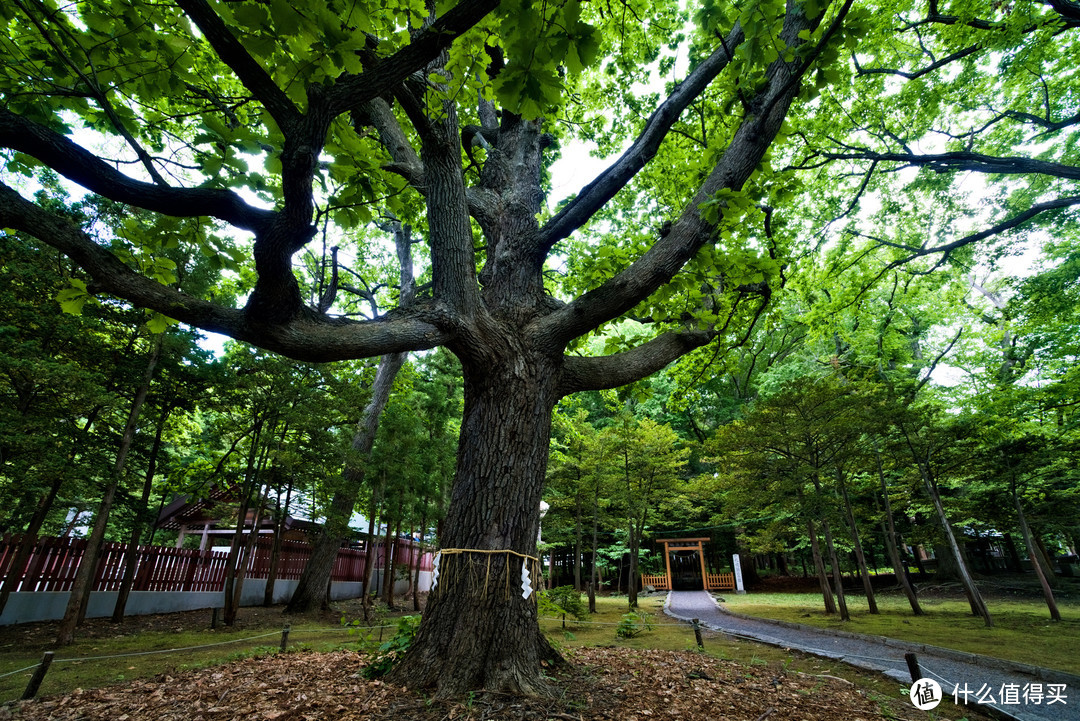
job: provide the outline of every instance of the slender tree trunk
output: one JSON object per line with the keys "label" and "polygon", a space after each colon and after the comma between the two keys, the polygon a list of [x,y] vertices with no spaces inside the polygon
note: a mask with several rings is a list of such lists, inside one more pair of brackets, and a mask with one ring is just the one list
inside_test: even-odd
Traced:
{"label": "slender tree trunk", "polygon": [[375,596],[373,585],[375,576],[374,566],[376,562],[376,536],[377,524],[376,517],[378,512],[382,483],[372,487],[372,492],[365,552],[365,568],[364,579],[362,588],[365,623],[370,623],[371,606]]}
{"label": "slender tree trunk", "polygon": [[238,612],[233,600],[238,597],[234,592],[237,576],[238,566],[241,560],[244,536],[248,512],[251,506],[251,495],[254,489],[256,460],[264,419],[258,417],[254,423],[254,432],[249,450],[237,519],[237,527],[232,539],[226,562],[226,572],[224,582],[224,605],[223,622],[229,626],[233,625]]}
{"label": "slender tree trunk", "polygon": [[599,474],[598,473],[594,489],[594,494],[592,536],[591,557],[590,580],[588,592],[589,613],[596,613],[596,598],[597,586],[599,582],[599,570],[597,562],[599,502],[600,486]]}
{"label": "slender tree trunk", "polygon": [[821,552],[818,536],[812,519],[807,519],[807,528],[811,546],[813,561],[821,592],[823,597],[824,607],[827,614],[835,614],[837,610],[829,583]]}
{"label": "slender tree trunk", "polygon": [[284,505],[281,505],[279,495],[276,510],[276,525],[264,598],[264,606],[268,607],[274,604],[274,593],[280,562],[280,558],[286,527],[286,520],[288,516],[291,503],[291,495],[293,488],[294,477],[290,473]]}
{"label": "slender tree trunk", "polygon": [[1032,556],[1033,560],[1038,557],[1043,566],[1044,574],[1051,585],[1056,585],[1056,577],[1051,556],[1041,536],[1033,533],[1032,537],[1035,543],[1038,553]]}
{"label": "slender tree trunk", "polygon": [[923,476],[924,486],[930,497],[947,542],[949,551],[953,557],[973,615],[983,617],[985,625],[989,628],[993,626],[993,622],[985,603],[970,574],[950,524],[945,513],[940,497],[924,465],[920,463],[919,466]]}
{"label": "slender tree trunk", "polygon": [[23,538],[10,566],[11,571],[6,575],[0,590],[0,613],[2,613],[11,594],[21,581],[21,569],[25,569],[37,543],[40,530],[45,521],[66,478],[66,471],[72,467],[79,455],[80,448],[87,437],[92,426],[100,416],[103,407],[99,406],[92,410],[85,422],[72,439],[71,446],[63,470],[54,476],[49,488],[41,497],[23,534]]}
{"label": "slender tree trunk", "polygon": [[540,661],[559,659],[538,628],[535,592],[523,598],[521,579],[523,565],[537,585],[537,539],[540,503],[548,456],[551,413],[557,398],[557,376],[552,358],[522,350],[501,361],[492,358],[483,364],[463,362],[465,402],[455,481],[440,543],[444,549],[463,549],[460,553],[442,556],[438,586],[429,596],[421,627],[410,650],[389,678],[412,688],[438,687],[439,697],[453,697],[477,688],[532,695],[543,693],[547,687],[540,673]]}
{"label": "slender tree trunk", "polygon": [[114,623],[122,622],[136,573],[141,538],[149,509],[147,508],[156,472],[157,460],[161,449],[164,426],[173,407],[169,406],[162,409],[155,432],[155,437],[148,461],[144,482],[135,518],[129,539],[127,552],[125,558],[123,577],[111,619]]}
{"label": "slender tree trunk", "polygon": [[918,616],[924,614],[915,591],[909,579],[899,551],[892,508],[880,454],[876,454],[877,467],[881,489],[881,495],[884,511],[882,525],[887,550],[896,580],[908,600],[914,615]]}
{"label": "slender tree trunk", "polygon": [[[364,464],[370,455],[376,437],[380,415],[388,400],[395,377],[407,358],[407,353],[395,353],[381,356],[372,389],[372,397],[365,409],[352,441],[352,453],[345,467],[341,486],[333,495],[322,531],[315,540],[311,555],[302,573],[296,589],[286,609],[285,613],[303,613],[313,611],[323,606],[326,588],[339,550],[348,532],[348,523],[351,518],[365,478]],[[368,594],[369,588],[365,583],[364,594]]]}
{"label": "slender tree trunk", "polygon": [[390,554],[384,582],[384,593],[386,604],[391,611],[397,610],[394,603],[397,566],[398,565],[400,544],[399,543],[402,520],[399,516],[392,537],[389,523],[387,527],[388,541],[387,547]]}
{"label": "slender tree trunk", "polygon": [[864,554],[850,500],[842,472],[837,468],[835,474],[841,493],[846,518],[851,534],[857,566],[867,600],[869,613],[878,615],[878,609],[871,580],[867,568]]}
{"label": "slender tree trunk", "polygon": [[574,572],[574,590],[580,593],[583,590],[582,585],[582,565],[583,561],[582,550],[583,535],[581,514],[582,516],[580,485],[581,481],[579,472],[578,483],[578,490],[576,494],[575,501]]}
{"label": "slender tree trunk", "polygon": [[[364,410],[351,444],[352,454],[344,466],[342,486],[334,493],[322,532],[316,539],[311,556],[302,573],[296,589],[286,608],[286,613],[298,613],[309,612],[325,606],[332,570],[339,550],[349,531],[348,523],[352,516],[365,478],[364,464],[370,456],[377,432],[379,419],[391,392],[394,379],[406,360],[408,353],[392,353],[381,356],[372,389],[372,397]],[[400,289],[399,306],[403,309],[412,304],[415,294],[411,248],[410,227],[395,223],[393,229],[399,265]],[[362,590],[365,595],[364,614],[367,623],[369,610],[366,599],[369,591],[366,582]]]}
{"label": "slender tree trunk", "polygon": [[257,491],[254,508],[252,530],[243,545],[240,560],[236,569],[232,594],[231,608],[233,616],[227,625],[232,625],[241,605],[243,588],[248,569],[257,550],[260,535],[259,531],[263,520],[263,514],[270,487],[268,483],[265,488]]}
{"label": "slender tree trunk", "polygon": [[1019,573],[1023,571],[1022,563],[1019,555],[1017,551],[1015,543],[1010,533],[1006,532],[1004,535],[1004,541],[1010,570]]}
{"label": "slender tree trunk", "polygon": [[1061,616],[1051,587],[1041,565],[1034,560],[1035,555],[1038,551],[1033,536],[1028,525],[1016,487],[1015,477],[1011,484],[1011,491],[1016,509],[1021,532],[1026,545],[1033,560],[1033,568],[1040,583],[1052,620],[1061,622]]}
{"label": "slender tree trunk", "polygon": [[846,621],[850,621],[850,616],[846,604],[843,587],[843,580],[829,524],[823,517],[820,521],[825,538],[832,568],[833,587],[836,598],[841,620]]}
{"label": "slender tree trunk", "polygon": [[419,590],[421,569],[424,552],[423,538],[426,534],[427,526],[427,509],[425,500],[425,506],[421,518],[419,534],[420,539],[416,547],[416,557],[415,570],[413,584],[413,610],[417,612],[421,611],[419,599]]}
{"label": "slender tree trunk", "polygon": [[159,336],[153,345],[142,380],[136,391],[118,450],[110,482],[103,496],[95,517],[95,521],[85,551],[74,580],[64,616],[59,625],[56,642],[59,646],[73,643],[75,630],[84,620],[110,513],[117,489],[122,478],[127,456],[134,441],[139,417],[146,400],[157,364],[160,358],[163,337]]}

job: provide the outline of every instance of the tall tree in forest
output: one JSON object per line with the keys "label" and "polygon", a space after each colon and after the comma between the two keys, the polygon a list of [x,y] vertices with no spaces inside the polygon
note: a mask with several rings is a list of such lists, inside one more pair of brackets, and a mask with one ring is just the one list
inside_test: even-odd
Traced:
{"label": "tall tree in forest", "polygon": [[[922,5],[877,7],[770,1],[692,8],[630,0],[620,10],[596,3],[463,0],[448,8],[323,0],[306,6],[178,0],[177,4],[89,2],[61,10],[45,1],[17,0],[0,8],[6,30],[0,79],[0,146],[10,151],[0,198],[0,225],[29,233],[72,257],[92,278],[84,292],[112,294],[182,322],[223,333],[299,359],[328,361],[447,346],[462,361],[465,400],[456,477],[441,536],[446,547],[466,550],[447,563],[480,566],[494,553],[527,561],[534,553],[552,409],[563,395],[629,384],[706,345],[738,343],[782,278],[792,230],[815,222],[768,211],[790,207],[792,189],[770,161],[806,141],[801,166],[833,161],[871,168],[905,164],[953,173],[964,169],[1027,173],[1052,179],[1032,193],[1011,195],[991,231],[1003,230],[1074,207],[1069,160],[1001,159],[1042,146],[1017,148],[1012,131],[1024,123],[1055,131],[1067,150],[1076,120],[1066,115],[1077,13],[1069,3],[1012,7],[980,2],[959,18]],[[555,656],[537,629],[534,601],[517,594],[495,594],[480,603],[441,584],[432,595],[417,637],[394,679],[449,696],[474,688],[542,693],[540,659]],[[424,232],[430,283],[415,306],[361,321],[304,300],[322,279],[291,262],[330,223],[341,234],[372,219],[379,204]],[[20,194],[14,174],[35,175],[42,164],[96,193],[153,213],[161,221],[151,229],[117,227],[115,245],[96,242],[68,219]],[[176,241],[240,265],[245,308],[178,292],[161,281],[154,250]],[[545,169],[559,142],[586,137],[621,157],[554,213],[544,213]],[[627,314],[651,320],[656,334],[599,358],[574,355],[575,340]],[[891,111],[923,136],[941,130],[970,150],[918,154],[892,126]],[[885,238],[904,263],[983,238],[976,232],[931,248]],[[861,102],[884,126],[856,124],[860,112],[836,113],[830,102],[792,105],[825,89],[842,105]],[[574,273],[556,294],[545,267],[556,248]],[[668,80],[663,101],[634,91],[653,71]],[[1002,106],[992,127],[968,136],[964,122],[983,127],[982,104],[989,97]],[[873,145],[849,158],[841,142],[865,139]],[[492,563],[492,589],[511,582],[501,565]],[[692,62],[686,74],[671,73],[685,47]],[[249,254],[236,244],[242,232],[254,235]],[[938,122],[955,107],[956,122]]]}

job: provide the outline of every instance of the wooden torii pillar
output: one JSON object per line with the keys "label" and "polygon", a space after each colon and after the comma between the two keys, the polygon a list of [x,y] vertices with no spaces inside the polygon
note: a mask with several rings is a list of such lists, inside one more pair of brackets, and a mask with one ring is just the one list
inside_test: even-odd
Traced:
{"label": "wooden torii pillar", "polygon": [[672,589],[672,578],[670,566],[670,553],[674,551],[697,550],[701,567],[703,589],[709,589],[708,577],[703,550],[703,543],[711,541],[709,537],[702,538],[664,539],[656,539],[656,542],[664,545],[664,553],[666,572],[666,579],[667,591]]}

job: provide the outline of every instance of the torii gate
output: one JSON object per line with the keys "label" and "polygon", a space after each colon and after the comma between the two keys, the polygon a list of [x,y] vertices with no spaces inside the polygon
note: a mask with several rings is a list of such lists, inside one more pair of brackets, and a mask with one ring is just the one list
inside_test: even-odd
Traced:
{"label": "torii gate", "polygon": [[697,551],[701,567],[703,584],[706,590],[736,590],[735,573],[722,573],[712,574],[708,573],[705,562],[703,548],[703,543],[711,541],[709,537],[703,538],[663,539],[656,539],[657,543],[663,543],[666,573],[662,575],[648,575],[642,574],[642,585],[651,585],[658,590],[672,590],[670,555],[673,552],[692,550]]}

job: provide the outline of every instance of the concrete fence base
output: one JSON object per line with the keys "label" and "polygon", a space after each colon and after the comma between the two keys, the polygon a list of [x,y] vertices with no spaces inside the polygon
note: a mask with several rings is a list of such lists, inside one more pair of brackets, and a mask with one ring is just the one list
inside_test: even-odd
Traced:
{"label": "concrete fence base", "polygon": [[[177,612],[224,607],[224,592],[132,591],[126,606],[126,615],[131,616]],[[0,618],[0,625],[61,620],[71,592],[18,592],[11,594]],[[87,618],[111,617],[118,593],[114,591],[91,592],[87,612]],[[267,579],[245,579],[243,587],[240,606],[257,606],[263,603]],[[361,597],[363,586],[362,582],[334,582],[331,586],[331,599],[335,601]],[[273,597],[274,604],[287,603],[298,585],[298,580],[280,580],[275,583]],[[421,571],[419,587],[423,592],[431,586],[431,572]],[[395,584],[395,593],[402,594],[408,587],[408,581],[398,580]]]}

